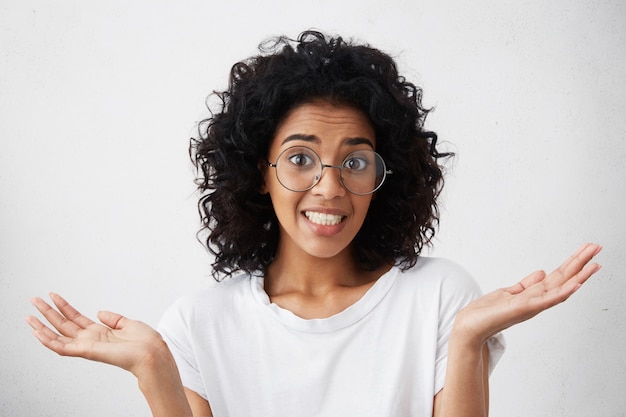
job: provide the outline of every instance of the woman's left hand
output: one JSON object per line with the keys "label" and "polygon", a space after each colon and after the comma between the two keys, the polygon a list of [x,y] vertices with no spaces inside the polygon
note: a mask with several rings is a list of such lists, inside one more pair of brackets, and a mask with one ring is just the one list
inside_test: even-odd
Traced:
{"label": "woman's left hand", "polygon": [[577,290],[595,273],[600,269],[600,264],[590,262],[602,249],[598,244],[586,244],[581,247],[559,267],[548,275],[543,271],[538,271],[529,275],[515,285],[497,290],[479,298],[469,304],[458,313],[455,322],[455,332],[462,335],[471,343],[480,346],[490,337],[503,330],[533,317],[541,312],[565,301]]}

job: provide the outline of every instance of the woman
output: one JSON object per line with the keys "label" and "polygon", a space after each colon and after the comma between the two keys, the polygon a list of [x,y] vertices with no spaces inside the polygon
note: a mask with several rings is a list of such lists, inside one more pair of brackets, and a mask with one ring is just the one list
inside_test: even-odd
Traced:
{"label": "woman", "polygon": [[535,272],[512,286],[481,297],[475,283],[460,267],[446,260],[421,257],[421,250],[433,237],[438,220],[437,199],[443,182],[439,159],[448,156],[437,151],[437,135],[422,128],[428,111],[421,106],[421,90],[399,75],[391,57],[369,46],[352,44],[314,32],[304,32],[296,42],[282,37],[262,46],[260,55],[234,65],[228,90],[219,94],[223,106],[201,125],[199,138],[192,140],[191,155],[199,171],[200,209],[209,247],[215,256],[214,275],[220,284],[180,300],[164,315],[158,333],[144,324],[107,311],[98,315],[103,327],[80,314],[56,294],[51,296],[58,312],[38,297],[32,302],[58,332],[30,316],[28,320],[42,344],[61,355],[78,356],[119,366],[134,373],[155,416],[287,416],[486,416],[488,412],[488,375],[504,349],[499,332],[569,298],[600,266],[591,262],[601,246],[586,243],[553,273]]}

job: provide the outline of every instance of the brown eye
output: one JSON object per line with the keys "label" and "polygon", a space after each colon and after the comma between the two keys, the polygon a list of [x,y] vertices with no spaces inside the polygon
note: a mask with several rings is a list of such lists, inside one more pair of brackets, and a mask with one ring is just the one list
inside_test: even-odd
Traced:
{"label": "brown eye", "polygon": [[314,164],[314,160],[309,156],[305,154],[297,154],[289,156],[288,161],[292,164],[296,166],[303,167],[308,166]]}
{"label": "brown eye", "polygon": [[367,169],[369,165],[369,160],[362,156],[354,156],[349,158],[344,161],[343,167],[352,171],[361,171]]}

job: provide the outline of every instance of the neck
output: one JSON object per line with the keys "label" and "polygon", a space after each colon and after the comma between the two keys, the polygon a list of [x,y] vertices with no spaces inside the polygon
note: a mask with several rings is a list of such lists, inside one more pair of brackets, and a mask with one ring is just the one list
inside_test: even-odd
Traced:
{"label": "neck", "polygon": [[370,280],[368,271],[362,271],[354,259],[350,250],[346,249],[345,251],[331,258],[317,258],[304,254],[280,256],[280,252],[266,270],[265,279],[266,290],[270,295],[288,292],[296,292],[309,295],[317,295],[322,294],[337,287],[350,287],[359,285]]}
{"label": "neck", "polygon": [[329,317],[342,311],[358,301],[383,273],[390,269],[391,265],[385,265],[373,271],[363,271],[358,265],[349,251],[345,254],[341,254],[329,259],[314,258],[309,256],[277,256],[273,262],[267,268],[265,276],[265,289],[272,302],[284,308],[305,319]]}

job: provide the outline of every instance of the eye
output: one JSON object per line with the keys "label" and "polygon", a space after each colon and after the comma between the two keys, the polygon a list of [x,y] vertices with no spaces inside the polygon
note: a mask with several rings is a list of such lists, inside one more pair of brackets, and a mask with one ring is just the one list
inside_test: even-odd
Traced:
{"label": "eye", "polygon": [[343,164],[344,168],[348,169],[352,171],[362,171],[367,169],[370,163],[369,159],[364,156],[353,156],[346,159]]}
{"label": "eye", "polygon": [[314,162],[313,158],[309,155],[302,153],[299,153],[288,156],[287,160],[292,164],[299,167],[305,167],[314,164]]}

